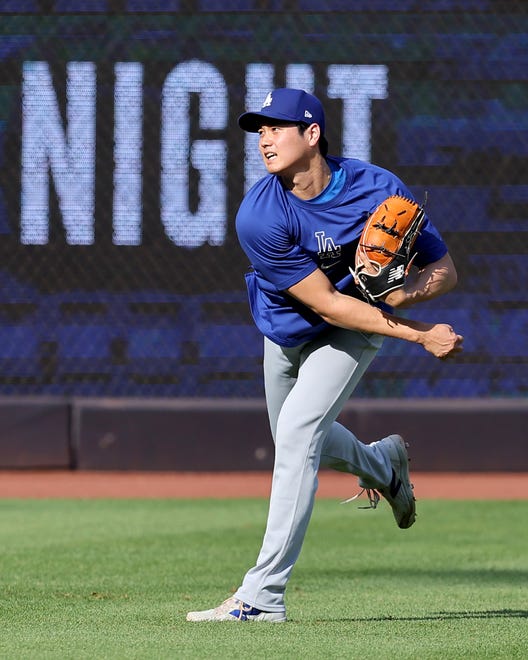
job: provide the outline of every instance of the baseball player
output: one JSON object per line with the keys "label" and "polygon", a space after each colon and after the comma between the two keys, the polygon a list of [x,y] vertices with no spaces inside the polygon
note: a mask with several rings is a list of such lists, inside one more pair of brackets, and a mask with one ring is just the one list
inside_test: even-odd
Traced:
{"label": "baseball player", "polygon": [[383,301],[367,302],[359,289],[352,268],[359,237],[368,217],[385,198],[396,195],[412,199],[410,191],[392,172],[356,159],[327,156],[324,109],[317,98],[299,89],[283,88],[269,92],[260,111],[243,113],[237,121],[243,130],[259,134],[259,151],[269,174],[255,184],[242,201],[236,219],[237,236],[252,266],[246,276],[251,313],[264,338],[264,376],[268,414],[276,452],[267,524],[257,563],[247,572],[235,594],[213,609],[187,613],[187,621],[254,621],[281,622],[286,620],[285,589],[301,549],[313,508],[320,466],[356,475],[374,508],[383,495],[401,529],[410,527],[415,522],[415,502],[409,476],[406,443],[399,435],[391,435],[367,446],[335,420],[387,336],[416,343],[439,360],[461,352],[463,339],[449,324],[420,322],[393,315],[392,307],[405,307],[426,301],[448,292],[456,283],[456,270],[441,236],[426,216],[415,244],[416,255],[404,285],[390,292]]}

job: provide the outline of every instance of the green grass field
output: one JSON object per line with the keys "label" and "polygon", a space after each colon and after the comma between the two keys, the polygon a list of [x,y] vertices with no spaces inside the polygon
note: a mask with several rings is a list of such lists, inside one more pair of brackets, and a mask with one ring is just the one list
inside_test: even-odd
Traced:
{"label": "green grass field", "polygon": [[301,659],[324,658],[393,659],[528,658],[528,501],[419,501],[419,518],[412,530],[398,530],[386,503],[375,511],[359,511],[354,503],[344,506],[333,500],[318,500],[301,557],[294,571],[287,593],[288,622],[284,624],[186,623],[185,611],[218,605],[237,586],[245,570],[251,566],[259,548],[268,505],[266,500],[0,500],[1,585],[0,590],[0,657],[12,659],[181,658]]}

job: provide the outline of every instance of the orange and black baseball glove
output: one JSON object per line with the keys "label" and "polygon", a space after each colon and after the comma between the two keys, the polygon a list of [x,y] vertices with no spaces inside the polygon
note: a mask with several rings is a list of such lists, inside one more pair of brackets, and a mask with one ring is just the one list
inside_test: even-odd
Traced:
{"label": "orange and black baseball glove", "polygon": [[355,256],[355,268],[350,268],[358,287],[369,302],[376,302],[391,291],[404,285],[410,265],[416,254],[412,255],[412,249],[424,220],[424,210],[415,201],[396,195],[384,200],[368,218],[361,234]]}

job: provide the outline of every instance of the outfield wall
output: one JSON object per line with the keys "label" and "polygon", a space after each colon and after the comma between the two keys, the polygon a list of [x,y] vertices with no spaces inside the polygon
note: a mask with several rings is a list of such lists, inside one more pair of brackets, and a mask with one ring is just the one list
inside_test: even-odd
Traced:
{"label": "outfield wall", "polygon": [[[273,447],[269,433],[265,405],[263,399],[152,399],[7,397],[0,399],[0,469],[64,468],[73,470],[226,471],[258,471],[272,469]],[[412,444],[412,468],[419,471],[528,471],[528,399],[386,399],[370,401],[356,400],[348,402],[339,419],[366,443],[393,432],[400,432]]]}

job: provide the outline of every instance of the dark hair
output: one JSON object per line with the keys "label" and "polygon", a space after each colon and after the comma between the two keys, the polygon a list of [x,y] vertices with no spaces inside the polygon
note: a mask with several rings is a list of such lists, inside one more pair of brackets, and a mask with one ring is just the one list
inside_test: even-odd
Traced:
{"label": "dark hair", "polygon": [[[318,143],[320,152],[323,157],[327,156],[329,147],[328,142],[324,135],[321,135]],[[300,134],[303,135],[307,128],[308,128],[309,124],[302,122],[297,123]]]}

